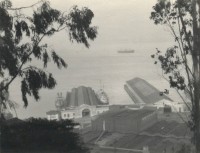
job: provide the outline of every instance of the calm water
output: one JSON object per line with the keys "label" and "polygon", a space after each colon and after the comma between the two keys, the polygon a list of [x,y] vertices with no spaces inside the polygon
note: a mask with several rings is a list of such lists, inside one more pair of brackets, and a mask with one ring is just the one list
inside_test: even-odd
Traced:
{"label": "calm water", "polygon": [[[56,97],[56,92],[62,92],[64,96],[66,96],[66,92],[71,90],[71,88],[81,86],[79,85],[90,86],[95,90],[99,90],[102,86],[107,93],[110,100],[110,104],[132,104],[132,101],[124,90],[124,85],[126,81],[131,79],[135,77],[140,77],[146,80],[161,90],[168,88],[168,84],[162,79],[159,67],[153,64],[155,62],[151,59],[150,55],[155,52],[156,44],[153,44],[139,45],[135,46],[134,45],[135,53],[131,54],[121,54],[117,53],[117,48],[111,48],[109,52],[100,52],[97,48],[97,52],[93,51],[80,52],[76,52],[72,54],[65,59],[69,66],[66,70],[57,70],[53,65],[47,70],[53,73],[57,80],[58,84],[54,90],[41,90],[41,99],[39,103],[35,103],[33,99],[30,99],[30,103],[28,109],[24,109],[21,106],[18,111],[18,115],[22,118],[30,116],[40,117],[44,117],[47,110],[54,109],[54,101]],[[12,95],[12,99],[16,99],[23,107],[20,97],[21,95],[17,88],[18,84],[16,82],[14,91]],[[164,48],[168,45],[164,43],[157,47]],[[169,95],[174,98],[175,96],[173,92]]]}

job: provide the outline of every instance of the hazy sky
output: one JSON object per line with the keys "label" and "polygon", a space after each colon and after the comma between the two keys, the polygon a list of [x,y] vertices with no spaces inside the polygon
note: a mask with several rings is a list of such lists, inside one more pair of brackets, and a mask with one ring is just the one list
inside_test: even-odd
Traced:
{"label": "hazy sky", "polygon": [[[106,56],[111,56],[116,55],[116,51],[122,49],[137,49],[142,51],[138,55],[138,57],[144,57],[144,59],[148,59],[150,54],[155,50],[152,49],[159,46],[164,48],[173,41],[172,37],[168,31],[167,27],[154,25],[153,22],[149,18],[152,7],[156,2],[156,0],[51,0],[51,6],[54,8],[65,11],[70,9],[74,5],[81,7],[85,6],[90,8],[94,13],[94,19],[92,23],[93,25],[98,26],[98,37],[94,42],[90,42],[90,49],[87,49],[82,45],[73,44],[68,41],[68,36],[66,33],[62,32],[54,36],[53,38],[46,40],[52,48],[56,49],[60,55],[64,58],[69,65],[69,69],[61,71],[57,71],[54,66],[50,65],[49,71],[53,72],[58,80],[61,84],[64,82],[59,80],[66,80],[66,85],[69,80],[65,79],[67,73],[69,78],[71,74],[76,74],[80,72],[82,63],[80,61],[88,62],[86,56],[97,56],[102,59]],[[11,98],[20,104],[21,108],[17,111],[21,118],[32,116],[38,117],[39,116],[44,117],[46,111],[53,108],[57,90],[66,93],[66,91],[61,91],[71,89],[72,85],[67,88],[63,88],[60,84],[54,91],[42,91],[41,95],[42,99],[39,103],[34,103],[34,99],[30,99],[30,106],[25,110],[21,101],[20,83],[17,79],[11,88]],[[26,0],[13,0],[13,7],[28,6],[38,1],[36,0],[28,1]],[[144,74],[147,63],[143,67],[144,71],[140,75]],[[92,61],[89,61],[88,66],[93,65]],[[145,52],[151,49],[150,53]],[[113,94],[115,91],[113,88]]]}
{"label": "hazy sky", "polygon": [[[91,46],[98,46],[108,44],[115,44],[119,42],[125,41],[130,43],[141,42],[164,42],[169,41],[170,33],[166,32],[166,28],[159,26],[155,26],[152,21],[150,21],[149,17],[152,10],[152,6],[156,3],[156,0],[98,0],[51,0],[51,5],[57,9],[65,11],[70,9],[73,5],[77,5],[81,7],[85,6],[90,8],[94,12],[95,16],[93,21],[93,25],[99,26],[99,33],[98,38]],[[38,1],[36,0],[29,1],[25,0],[13,0],[13,5],[17,7],[18,6],[26,6]],[[61,42],[63,40],[61,36],[60,38]]]}

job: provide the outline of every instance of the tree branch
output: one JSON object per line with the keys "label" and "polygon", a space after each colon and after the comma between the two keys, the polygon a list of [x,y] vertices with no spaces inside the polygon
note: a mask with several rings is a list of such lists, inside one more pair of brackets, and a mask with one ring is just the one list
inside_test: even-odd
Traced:
{"label": "tree branch", "polygon": [[[21,71],[25,71],[29,69],[42,70],[43,72],[44,70],[41,69],[34,66],[29,66],[23,69],[21,69]],[[50,72],[46,71],[45,72],[49,73]]]}
{"label": "tree branch", "polygon": [[187,43],[188,43],[189,48],[192,54],[193,49],[190,41],[189,36],[187,32],[186,27],[184,23],[183,17],[181,15],[180,7],[178,4],[178,8],[179,16],[180,20],[185,34]]}
{"label": "tree branch", "polygon": [[[187,103],[183,97],[178,90],[174,88],[177,93],[185,104],[189,111],[192,112],[192,109],[191,108]],[[161,77],[164,78],[169,84],[169,80],[165,77],[163,73],[162,73]]]}
{"label": "tree branch", "polygon": [[[187,75],[189,86],[189,92],[191,100],[192,103],[193,101],[193,90],[191,86],[191,82],[189,73],[189,71],[194,80],[194,77],[192,73],[190,68],[189,68],[187,59],[186,54],[186,52],[185,52],[183,48],[183,52],[184,60],[185,62],[184,63]],[[178,22],[179,33],[180,35],[180,39],[182,46],[184,49],[183,45],[184,47],[182,37],[181,35],[180,24],[179,20],[181,15],[179,13],[179,18],[177,18]]]}
{"label": "tree branch", "polygon": [[13,11],[24,9],[30,8],[40,3],[44,2],[44,0],[40,0],[42,1],[39,1],[29,6],[22,7],[16,8],[7,8],[7,10],[15,10]]}
{"label": "tree branch", "polygon": [[[27,60],[33,53],[33,51],[31,51],[27,56],[26,58],[21,64],[18,70],[18,71],[11,79],[4,87],[0,88],[0,92],[9,87],[9,86],[14,80],[18,75],[20,71],[21,72],[23,66]],[[44,34],[43,35],[38,41],[35,45],[35,46],[39,46],[38,45],[42,40],[48,33],[48,32],[52,31],[50,30]],[[59,26],[57,29],[56,31],[55,29],[55,32],[59,32],[65,29],[67,26],[61,27],[63,26]]]}
{"label": "tree branch", "polygon": [[[20,66],[17,73],[16,73],[6,85],[1,88],[0,87],[0,92],[1,92],[5,89],[9,87],[9,86],[14,80],[18,75],[20,73],[23,66],[29,57],[32,55],[33,51],[29,53],[24,61],[23,60]],[[44,38],[45,34],[44,34],[35,45],[37,46],[42,40]]]}

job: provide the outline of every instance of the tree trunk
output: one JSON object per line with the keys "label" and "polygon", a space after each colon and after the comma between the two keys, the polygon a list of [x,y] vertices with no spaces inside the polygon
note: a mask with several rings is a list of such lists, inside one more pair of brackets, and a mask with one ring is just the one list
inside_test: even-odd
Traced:
{"label": "tree trunk", "polygon": [[199,113],[200,109],[199,105],[200,97],[199,95],[200,91],[200,68],[199,47],[198,49],[199,43],[198,45],[200,36],[198,28],[199,24],[198,24],[199,22],[197,10],[197,0],[192,0],[192,10],[193,28],[193,47],[192,56],[193,60],[194,76],[194,108],[193,112],[194,114],[193,118],[194,122],[194,133],[195,143],[196,153],[200,153],[200,111]]}
{"label": "tree trunk", "polygon": [[[200,121],[199,117],[200,119],[199,104],[199,86],[198,82],[199,84],[199,79],[198,79],[195,77],[196,82],[195,80],[194,85],[194,106],[195,104],[194,110],[195,108],[194,113],[194,133],[195,143],[196,153],[200,153]],[[196,71],[198,70],[194,68],[194,70],[196,74],[200,72],[198,71]]]}

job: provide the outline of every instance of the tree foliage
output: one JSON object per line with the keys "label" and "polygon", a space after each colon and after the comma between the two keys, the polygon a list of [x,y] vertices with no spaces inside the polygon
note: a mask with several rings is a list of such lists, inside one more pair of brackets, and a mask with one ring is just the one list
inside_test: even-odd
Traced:
{"label": "tree foliage", "polygon": [[[155,64],[159,62],[164,75],[169,82],[171,88],[175,88],[190,111],[191,113],[191,118],[188,124],[193,132],[194,133],[194,137],[193,141],[196,147],[196,152],[200,153],[200,89],[200,0],[176,0],[172,2],[168,0],[158,0],[154,7],[150,17],[153,20],[155,24],[166,25],[169,27],[170,31],[174,37],[176,45],[169,48],[163,54],[158,48],[156,53],[151,56],[151,57],[156,59]],[[188,99],[184,98],[183,94],[187,95]],[[188,104],[188,100],[190,101]]]}
{"label": "tree foliage", "polygon": [[[17,78],[21,78],[21,86],[22,98],[26,107],[28,104],[27,95],[32,96],[37,100],[40,98],[39,93],[40,88],[46,88],[51,89],[55,87],[56,81],[51,73],[47,72],[46,68],[51,60],[56,64],[59,69],[68,67],[63,59],[54,50],[49,48],[48,45],[42,40],[46,37],[52,37],[54,34],[63,30],[67,31],[71,42],[75,41],[83,44],[87,47],[89,47],[89,40],[94,40],[97,35],[97,27],[91,26],[94,15],[92,11],[88,8],[84,6],[81,10],[76,6],[72,7],[72,8],[68,13],[60,11],[51,7],[49,1],[41,1],[28,7],[13,8],[11,0],[4,0],[0,2],[0,73],[1,78],[0,86],[0,90],[1,106],[6,100],[3,91],[8,92],[11,83]],[[35,67],[30,63],[36,60],[43,62],[43,68]],[[32,8],[33,6],[36,7],[37,5],[37,9],[32,11],[32,15],[24,14],[22,10]]]}
{"label": "tree foliage", "polygon": [[15,119],[12,119],[5,122],[2,121],[1,132],[2,130],[1,141],[2,151],[4,152],[8,151],[13,152],[40,152],[42,151],[47,152],[53,152],[53,151],[62,153],[66,152],[73,153],[86,153],[90,151],[84,146],[82,141],[79,136],[78,133],[73,132],[73,129],[76,124],[70,120],[54,121],[49,121],[45,119],[38,119],[32,118],[26,121],[23,121]]}

